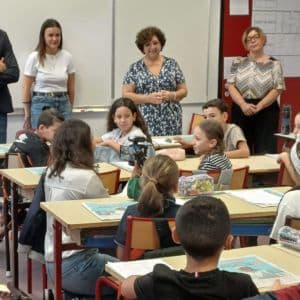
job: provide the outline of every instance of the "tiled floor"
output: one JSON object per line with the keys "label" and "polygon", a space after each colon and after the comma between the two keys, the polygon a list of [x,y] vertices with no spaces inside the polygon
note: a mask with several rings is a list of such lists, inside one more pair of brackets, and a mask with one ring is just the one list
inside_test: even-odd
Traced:
{"label": "tiled floor", "polygon": [[[32,298],[34,300],[42,300],[42,271],[41,264],[39,263],[33,262],[32,268],[33,276],[33,286],[32,291],[33,289]],[[23,291],[27,292],[27,270],[26,255],[21,254],[20,256],[19,254],[19,268],[20,287]],[[5,263],[5,246],[3,241],[1,242],[0,243],[0,283],[5,283],[9,282],[13,278],[7,278],[5,275],[6,268]]]}

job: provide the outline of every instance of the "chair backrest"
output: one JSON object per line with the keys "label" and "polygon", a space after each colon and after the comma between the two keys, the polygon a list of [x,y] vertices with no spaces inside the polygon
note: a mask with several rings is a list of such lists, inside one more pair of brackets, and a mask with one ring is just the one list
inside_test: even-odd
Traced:
{"label": "chair backrest", "polygon": [[236,168],[238,169],[233,169],[232,179],[231,180],[230,189],[240,189],[247,188],[248,178],[249,170],[249,166],[244,166],[246,167]]}
{"label": "chair backrest", "polygon": [[118,192],[120,176],[120,169],[116,168],[115,170],[99,173],[98,174],[104,186],[108,191],[109,194],[115,194]]}
{"label": "chair backrest", "polygon": [[285,221],[285,225],[291,227],[295,229],[300,230],[300,218],[293,217],[289,215],[287,215]]}
{"label": "chair backrest", "polygon": [[[160,241],[154,222],[153,218],[143,218],[131,216],[127,216],[126,236],[124,252],[123,260],[131,260],[137,258],[132,256],[132,250],[137,249],[141,251],[141,255],[146,250],[152,250],[160,248]],[[168,221],[168,224],[171,231],[175,227],[175,218],[164,219]]]}
{"label": "chair backrest", "polygon": [[295,186],[295,183],[291,177],[284,163],[281,163],[280,165],[280,169],[278,174],[277,185],[280,186]]}
{"label": "chair backrest", "polygon": [[204,116],[200,114],[193,113],[192,116],[190,124],[188,133],[191,134],[193,133],[193,129],[203,121],[204,121]]}
{"label": "chair backrest", "polygon": [[6,153],[5,160],[5,167],[9,169],[16,168],[24,168],[28,166],[32,166],[32,163],[30,158],[27,154],[26,157],[23,157],[21,153]]}

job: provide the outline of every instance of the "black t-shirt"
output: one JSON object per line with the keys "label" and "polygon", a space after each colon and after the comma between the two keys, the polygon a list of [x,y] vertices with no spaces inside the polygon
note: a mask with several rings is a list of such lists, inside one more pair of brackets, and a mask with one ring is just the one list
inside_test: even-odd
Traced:
{"label": "black t-shirt", "polygon": [[222,271],[218,269],[207,272],[198,273],[196,278],[196,273],[188,273],[182,270],[180,271],[171,270],[167,265],[159,264],[154,267],[153,272],[141,277],[137,278],[134,284],[134,288],[138,299],[149,300],[183,300],[187,299],[192,300],[236,300],[241,299],[259,294],[258,290],[249,275],[245,274]]}
{"label": "black t-shirt", "polygon": [[26,167],[30,167],[26,155],[30,158],[33,167],[46,166],[48,161],[49,155],[49,146],[35,133],[31,132],[27,132],[19,135],[10,148],[8,153],[21,153],[24,162]]}

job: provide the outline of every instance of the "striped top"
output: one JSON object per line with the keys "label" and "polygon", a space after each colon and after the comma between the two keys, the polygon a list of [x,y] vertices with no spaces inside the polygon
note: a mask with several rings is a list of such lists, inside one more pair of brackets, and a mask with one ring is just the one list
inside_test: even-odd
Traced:
{"label": "striped top", "polygon": [[232,169],[232,165],[231,162],[226,155],[227,154],[221,153],[216,153],[214,154],[209,154],[204,157],[201,162],[198,169],[201,170],[223,170]]}
{"label": "striped top", "polygon": [[266,63],[257,62],[249,57],[239,57],[234,60],[232,64],[229,78],[227,80],[227,84],[234,84],[244,99],[260,99],[264,98],[269,91],[273,89],[281,90],[285,90],[285,85],[282,68],[280,62],[271,56]]}

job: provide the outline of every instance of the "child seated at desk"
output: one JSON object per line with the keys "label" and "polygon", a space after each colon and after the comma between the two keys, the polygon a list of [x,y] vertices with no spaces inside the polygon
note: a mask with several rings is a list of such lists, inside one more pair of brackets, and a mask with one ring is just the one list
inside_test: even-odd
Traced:
{"label": "child seated at desk", "polygon": [[[177,190],[179,172],[177,164],[172,159],[165,155],[159,155],[147,159],[142,169],[141,184],[141,193],[138,199],[138,203],[132,205],[127,208],[121,220],[116,234],[115,241],[117,245],[117,257],[122,259],[124,254],[124,248],[126,236],[127,216],[131,215],[139,217],[174,218],[179,207],[175,202],[175,199],[173,195]],[[170,232],[166,232],[164,247],[168,247],[175,246],[172,240]]]}
{"label": "child seated at desk", "polygon": [[186,266],[184,270],[176,271],[163,264],[157,264],[154,268],[152,273],[142,276],[132,276],[124,280],[122,284],[121,291],[122,295],[130,299],[154,299],[158,300],[163,299],[199,299],[203,300],[212,299],[241,299],[252,296],[257,295],[258,291],[250,276],[246,274],[223,271],[218,269],[218,264],[221,253],[224,247],[230,245],[232,240],[230,233],[230,219],[228,211],[224,203],[217,198],[205,196],[198,196],[187,202],[180,208],[176,216],[176,227],[173,232],[173,237],[174,241],[181,243],[186,253]]}
{"label": "child seated at desk", "polygon": [[22,160],[26,168],[27,167],[33,167],[46,166],[48,162],[49,154],[49,147],[47,142],[51,142],[56,131],[61,125],[64,120],[64,116],[58,111],[54,108],[45,108],[42,112],[38,120],[37,127],[34,132],[28,131],[20,134],[13,143],[7,153],[21,153]]}
{"label": "child seated at desk", "polygon": [[[107,192],[94,169],[94,159],[93,154],[94,146],[90,128],[84,121],[73,119],[69,119],[63,123],[57,132],[53,140],[50,164],[45,177],[45,197],[46,201],[55,201],[85,199],[108,197]],[[86,299],[94,298],[96,279],[104,274],[105,264],[109,261],[116,261],[117,259],[108,255],[98,253],[98,249],[90,249],[64,251],[62,255],[62,286],[64,290],[70,293],[78,295],[84,295]],[[47,214],[47,229],[45,239],[45,257],[48,276],[53,280],[54,278],[54,251],[53,242],[54,238],[53,225],[53,217]],[[70,236],[62,232],[62,243],[75,243]]]}
{"label": "child seated at desk", "polygon": [[141,114],[139,110],[132,100],[127,98],[120,98],[115,100],[110,109],[107,118],[107,132],[100,138],[95,139],[96,143],[102,146],[96,148],[95,156],[97,161],[106,161],[104,162],[119,161],[120,159],[120,152],[121,146],[127,146],[131,143],[129,139],[137,136],[146,138],[147,142],[152,143],[147,127]]}
{"label": "child seated at desk", "polygon": [[284,164],[291,178],[295,183],[295,185],[300,185],[300,112],[298,112],[295,117],[294,122],[294,128],[293,133],[296,137],[296,141],[292,147],[290,153],[286,152],[283,152],[279,154],[278,162]]}
{"label": "child seated at desk", "polygon": [[299,186],[290,190],[284,194],[278,206],[278,210],[277,213],[270,236],[271,240],[271,243],[278,240],[278,233],[279,229],[285,225],[286,216],[288,215],[292,217],[299,218],[300,218],[300,188]]}
{"label": "child seated at desk", "polygon": [[[250,151],[245,137],[240,127],[234,124],[227,123],[228,117],[228,108],[226,104],[223,100],[219,99],[212,99],[204,104],[202,108],[203,110],[203,115],[205,119],[211,119],[215,120],[220,123],[224,132],[224,138],[225,152],[228,158],[246,158],[250,156]],[[177,136],[176,140],[182,144],[186,148],[192,147],[192,144],[184,141],[185,140]]]}

